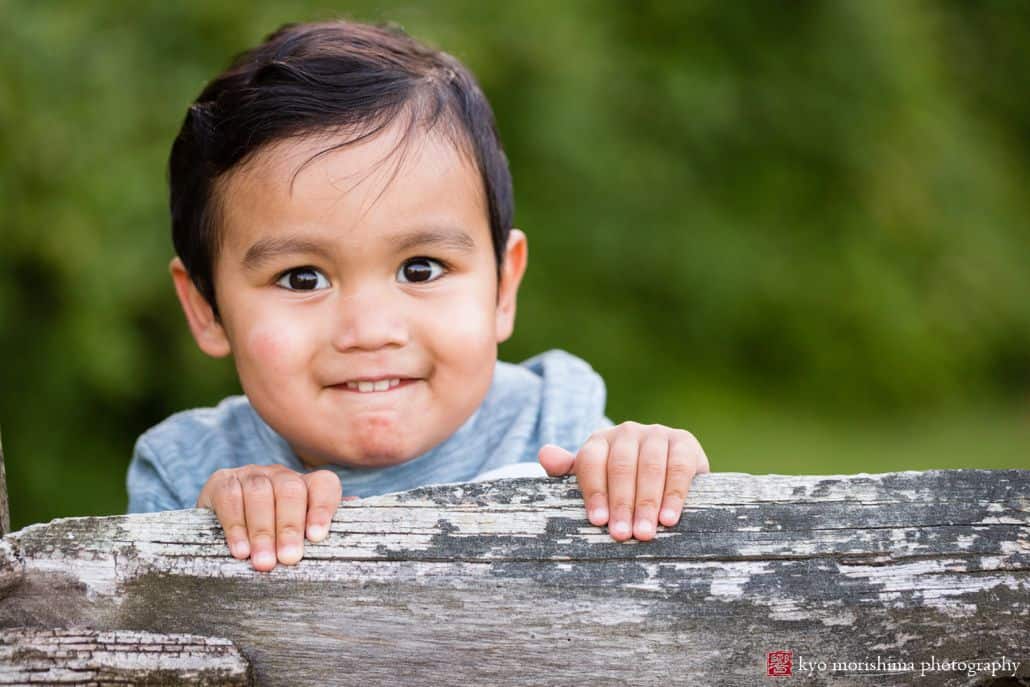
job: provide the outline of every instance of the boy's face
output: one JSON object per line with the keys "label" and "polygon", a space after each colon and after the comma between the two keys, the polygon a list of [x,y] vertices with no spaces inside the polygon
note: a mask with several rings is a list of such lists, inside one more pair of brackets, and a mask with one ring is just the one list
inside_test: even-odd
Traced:
{"label": "boy's face", "polygon": [[[484,193],[478,171],[445,139],[415,131],[409,145],[394,153],[402,129],[395,125],[372,138],[317,157],[294,176],[301,164],[335,142],[324,136],[283,142],[262,151],[220,184],[220,226],[224,240],[213,271],[221,319],[218,323],[177,259],[171,265],[176,288],[198,345],[210,355],[233,354],[242,387],[254,407],[308,465],[333,464],[368,467],[398,464],[426,452],[455,432],[481,404],[491,383],[499,343],[509,337],[513,328],[516,292],[526,263],[526,236],[512,229],[499,286]],[[386,390],[362,391],[352,383],[371,379],[400,380],[400,385]]]}

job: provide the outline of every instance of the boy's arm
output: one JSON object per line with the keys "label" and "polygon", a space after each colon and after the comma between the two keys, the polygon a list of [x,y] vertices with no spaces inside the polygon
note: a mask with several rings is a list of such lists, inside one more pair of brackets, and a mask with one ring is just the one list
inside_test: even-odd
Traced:
{"label": "boy's arm", "polygon": [[644,425],[633,421],[594,432],[575,455],[559,446],[548,444],[541,448],[538,458],[551,477],[575,473],[585,502],[590,522],[597,526],[608,524],[611,536],[620,542],[635,536],[639,540],[650,540],[655,536],[658,522],[668,527],[677,524],[690,485],[695,475],[710,472],[709,460],[699,442],[688,431],[657,425]]}

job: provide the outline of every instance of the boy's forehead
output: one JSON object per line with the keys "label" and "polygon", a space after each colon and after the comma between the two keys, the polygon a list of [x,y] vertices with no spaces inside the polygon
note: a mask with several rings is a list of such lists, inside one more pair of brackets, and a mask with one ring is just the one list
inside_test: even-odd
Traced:
{"label": "boy's forehead", "polygon": [[217,191],[223,245],[244,249],[258,236],[311,226],[346,229],[359,223],[388,226],[426,223],[436,225],[464,225],[470,232],[481,227],[489,238],[489,218],[481,175],[469,156],[441,134],[393,125],[370,137],[351,143],[353,136],[323,133],[276,142],[263,148],[219,180]]}

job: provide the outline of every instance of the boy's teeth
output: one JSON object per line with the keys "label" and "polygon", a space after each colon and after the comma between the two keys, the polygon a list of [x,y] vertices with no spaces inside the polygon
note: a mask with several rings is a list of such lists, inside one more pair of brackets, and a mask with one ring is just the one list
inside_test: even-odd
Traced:
{"label": "boy's teeth", "polygon": [[367,381],[347,382],[346,386],[351,389],[356,389],[360,392],[384,391],[399,385],[400,379],[389,379],[391,380]]}

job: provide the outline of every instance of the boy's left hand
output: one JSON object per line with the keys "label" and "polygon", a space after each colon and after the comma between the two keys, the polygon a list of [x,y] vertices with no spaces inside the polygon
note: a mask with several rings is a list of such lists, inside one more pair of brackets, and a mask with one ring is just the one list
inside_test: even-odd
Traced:
{"label": "boy's left hand", "polygon": [[632,537],[645,541],[655,537],[657,523],[671,527],[678,522],[686,495],[694,475],[710,472],[709,461],[697,439],[689,432],[660,425],[644,425],[634,422],[627,422],[592,434],[575,455],[553,444],[547,444],[540,449],[538,460],[551,477],[575,473],[585,502],[589,521],[597,527],[609,523],[609,532],[616,541],[624,541]]}

